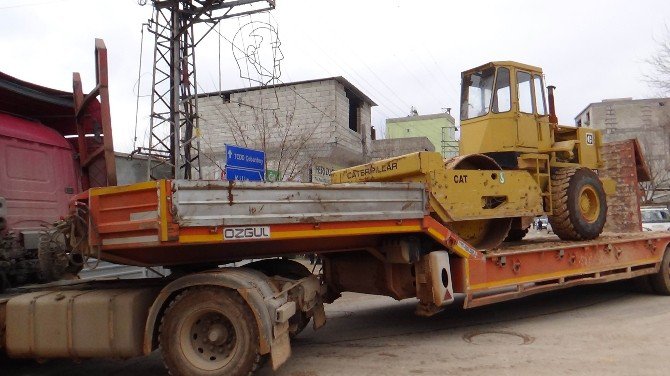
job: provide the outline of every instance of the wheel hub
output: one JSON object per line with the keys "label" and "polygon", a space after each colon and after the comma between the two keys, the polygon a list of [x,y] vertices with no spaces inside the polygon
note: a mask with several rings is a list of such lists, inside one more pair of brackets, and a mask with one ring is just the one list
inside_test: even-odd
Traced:
{"label": "wheel hub", "polygon": [[216,370],[226,365],[230,360],[236,350],[237,338],[234,327],[227,317],[218,312],[212,311],[203,312],[195,312],[186,319],[182,328],[182,336],[188,336],[188,340],[180,341],[183,353],[188,357],[191,362],[199,368],[206,370]]}
{"label": "wheel hub", "polygon": [[217,324],[212,325],[207,335],[207,339],[212,343],[218,344],[224,340],[225,340],[228,335],[228,332],[226,328],[222,325],[217,323]]}
{"label": "wheel hub", "polygon": [[600,205],[597,193],[592,187],[587,186],[580,189],[579,200],[579,206],[580,212],[583,218],[589,222],[594,222],[597,220],[600,213]]}

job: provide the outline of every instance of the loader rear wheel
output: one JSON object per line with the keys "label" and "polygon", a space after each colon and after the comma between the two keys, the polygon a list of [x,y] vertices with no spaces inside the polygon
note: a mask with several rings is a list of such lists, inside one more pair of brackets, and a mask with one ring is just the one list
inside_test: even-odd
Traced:
{"label": "loader rear wheel", "polygon": [[261,358],[259,351],[259,333],[253,313],[244,300],[234,291],[213,287],[198,287],[186,290],[176,297],[167,309],[162,319],[159,336],[159,342],[165,365],[173,376],[192,375],[204,376],[227,375],[245,376],[255,372]]}
{"label": "loader rear wheel", "polygon": [[607,208],[605,192],[597,175],[591,170],[587,168],[564,168],[557,171],[552,177],[552,193],[553,215],[548,217],[554,233],[564,240],[586,240],[596,238],[602,231],[606,220]]}
{"label": "loader rear wheel", "polygon": [[664,295],[670,295],[670,245],[665,251],[664,256],[661,263],[661,266],[658,273],[649,276],[649,281],[652,288],[657,294]]}

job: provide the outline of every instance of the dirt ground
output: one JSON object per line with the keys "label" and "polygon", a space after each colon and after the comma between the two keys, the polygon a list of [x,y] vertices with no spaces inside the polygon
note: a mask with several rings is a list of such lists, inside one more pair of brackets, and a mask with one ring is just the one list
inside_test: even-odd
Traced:
{"label": "dirt ground", "polygon": [[[317,332],[308,327],[293,343],[293,356],[275,373],[267,366],[259,371],[258,375],[313,376],[342,375],[655,375],[667,375],[670,331],[670,298],[640,293],[630,289],[628,284],[618,284],[577,288],[464,311],[458,301],[443,312],[431,318],[414,317],[415,300],[397,302],[389,298],[356,294],[346,294],[334,304],[327,306],[328,324]],[[31,361],[0,365],[0,375],[82,375],[120,375],[124,376],[167,375],[158,352],[148,357],[128,360],[94,360],[77,363],[67,360],[50,361],[41,365]]]}

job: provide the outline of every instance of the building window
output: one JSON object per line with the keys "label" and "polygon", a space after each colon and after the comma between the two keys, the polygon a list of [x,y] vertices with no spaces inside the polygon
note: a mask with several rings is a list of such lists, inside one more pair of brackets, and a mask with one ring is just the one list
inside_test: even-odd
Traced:
{"label": "building window", "polygon": [[346,97],[349,101],[349,115],[348,124],[350,129],[356,132],[360,132],[361,128],[360,123],[360,113],[362,105],[362,101],[354,94],[350,90],[345,90]]}

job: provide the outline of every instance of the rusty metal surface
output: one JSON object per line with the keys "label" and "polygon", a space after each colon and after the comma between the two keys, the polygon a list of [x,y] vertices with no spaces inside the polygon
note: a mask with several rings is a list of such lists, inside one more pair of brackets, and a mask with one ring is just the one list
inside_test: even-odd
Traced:
{"label": "rusty metal surface", "polygon": [[485,259],[472,259],[465,262],[454,264],[455,273],[460,279],[458,286],[467,296],[464,306],[472,307],[521,297],[541,292],[585,284],[591,284],[632,278],[658,271],[661,259],[670,241],[670,234],[658,233],[633,233],[629,234],[609,234],[594,240],[581,242],[545,241],[532,242],[499,249],[485,253]]}
{"label": "rusty metal surface", "polygon": [[[115,160],[113,144],[109,95],[108,86],[108,74],[107,51],[104,41],[100,39],[95,40],[96,87],[89,93],[84,96],[80,74],[76,72],[73,75],[74,118],[77,135],[77,149],[79,161],[82,171],[82,189],[86,190],[91,187],[112,186],[117,185]],[[95,137],[87,137],[87,133],[93,133]]]}
{"label": "rusty metal surface", "polygon": [[173,206],[177,223],[182,227],[247,225],[257,224],[310,223],[352,221],[358,220],[409,219],[423,218],[425,214],[426,200],[423,184],[414,183],[366,183],[327,185],[292,183],[262,183],[174,180],[173,185]]}
{"label": "rusty metal surface", "polygon": [[552,235],[546,235],[532,238],[517,242],[504,243],[499,247],[485,252],[486,257],[495,257],[499,256],[543,251],[548,250],[556,250],[583,247],[593,247],[601,245],[624,243],[628,243],[640,240],[645,240],[659,241],[663,239],[670,240],[670,234],[651,232],[641,232],[619,233],[604,232],[601,236],[593,240],[575,241],[563,241]]}
{"label": "rusty metal surface", "polygon": [[616,184],[615,193],[607,196],[608,213],[604,231],[617,232],[623,232],[642,231],[642,223],[641,214],[639,209],[641,192],[638,183],[649,179],[649,173],[644,159],[639,152],[639,145],[635,139],[618,142],[606,143],[602,147],[603,162],[604,166],[599,171],[600,176],[612,179]]}

